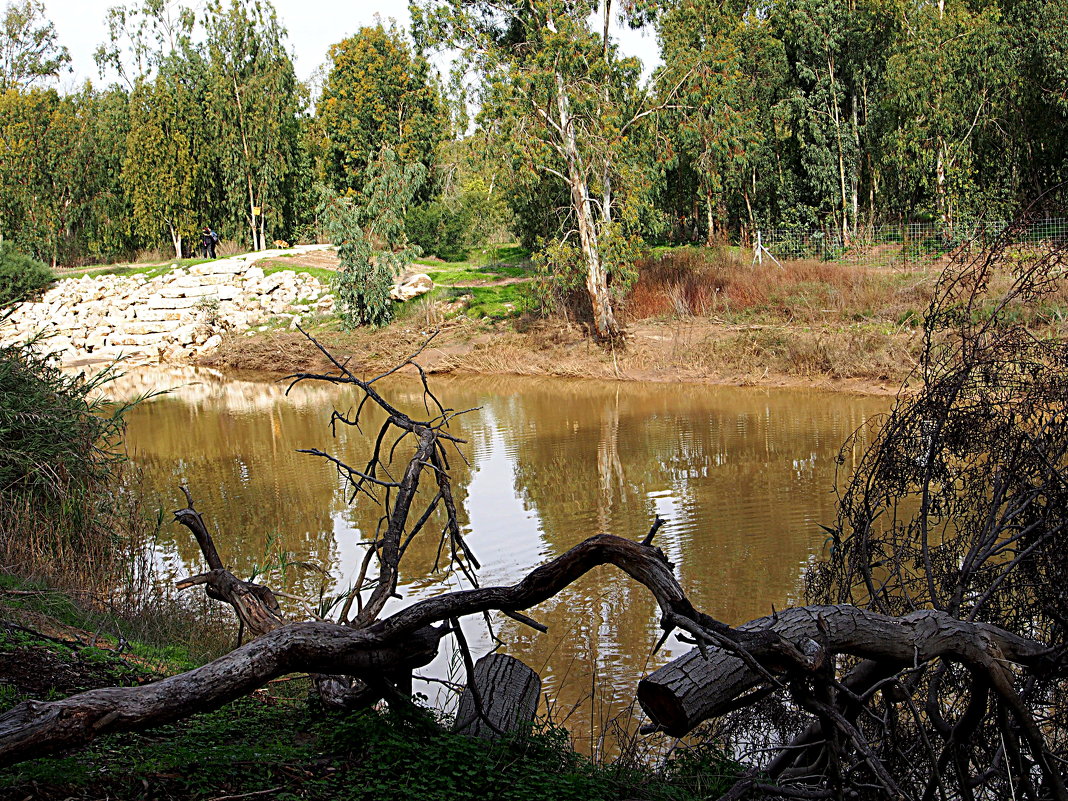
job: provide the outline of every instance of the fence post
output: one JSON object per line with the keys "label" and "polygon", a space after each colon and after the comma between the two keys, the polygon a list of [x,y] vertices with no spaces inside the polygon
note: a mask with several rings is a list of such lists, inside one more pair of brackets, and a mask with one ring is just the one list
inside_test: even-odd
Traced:
{"label": "fence post", "polygon": [[758,229],[756,239],[756,246],[754,250],[754,262],[759,265],[762,265],[762,248],[763,250],[761,233]]}
{"label": "fence post", "polygon": [[909,225],[907,221],[903,219],[901,223],[901,251],[902,269],[907,269],[908,263],[907,256]]}

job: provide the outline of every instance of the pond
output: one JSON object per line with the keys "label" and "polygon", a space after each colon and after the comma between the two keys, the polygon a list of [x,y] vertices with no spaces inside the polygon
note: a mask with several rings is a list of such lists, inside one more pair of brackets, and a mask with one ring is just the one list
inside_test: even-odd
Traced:
{"label": "pond", "polygon": [[[804,567],[821,555],[826,537],[819,524],[834,521],[836,474],[846,475],[863,446],[838,463],[839,448],[850,434],[889,409],[888,399],[804,391],[495,377],[432,376],[432,389],[447,407],[474,410],[455,419],[451,431],[468,442],[452,460],[454,489],[464,534],[481,564],[481,585],[512,583],[591,534],[604,532],[641,539],[658,514],[668,521],[656,537],[696,607],[729,623],[740,623],[798,601]],[[362,496],[355,503],[331,463],[297,450],[318,447],[361,469],[381,418],[369,414],[362,432],[341,425],[331,437],[330,412],[353,409],[359,397],[344,388],[307,382],[292,389],[272,379],[225,376],[206,370],[167,371],[163,368],[133,372],[115,386],[115,396],[173,386],[170,392],[137,407],[129,416],[128,450],[143,473],[147,506],[168,511],[185,505],[178,486],[188,484],[229,566],[243,578],[271,563],[274,570],[259,581],[312,600],[350,586],[382,511]],[[689,648],[673,639],[654,657],[658,615],[650,594],[619,571],[606,566],[528,613],[550,628],[542,635],[505,617],[494,618],[495,630],[509,652],[540,672],[555,720],[566,720],[580,747],[593,752],[610,721],[631,710],[638,678]],[[464,585],[458,572],[436,570],[440,526],[410,548],[399,605]],[[165,521],[156,562],[168,578],[202,571],[200,553],[186,530]],[[396,405],[424,417],[422,387],[413,376],[397,376],[380,390]],[[422,675],[459,678],[458,660],[446,650]],[[492,645],[483,620],[470,619],[464,629],[482,653]],[[416,683],[416,690],[436,697],[440,685]]]}

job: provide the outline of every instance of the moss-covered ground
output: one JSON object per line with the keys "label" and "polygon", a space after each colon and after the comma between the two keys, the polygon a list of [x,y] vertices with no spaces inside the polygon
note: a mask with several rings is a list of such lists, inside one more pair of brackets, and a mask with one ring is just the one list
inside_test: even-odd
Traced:
{"label": "moss-covered ground", "polygon": [[[680,752],[661,766],[619,762],[598,765],[572,750],[566,731],[546,725],[505,742],[489,743],[449,732],[447,719],[415,702],[390,709],[371,709],[344,715],[321,709],[306,676],[289,677],[216,710],[144,732],[106,735],[75,751],[32,759],[0,771],[0,798],[53,800],[66,799],[189,799],[193,801],[226,798],[317,799],[324,801],[407,799],[442,801],[475,799],[588,801],[639,798],[655,801],[685,801],[716,796],[724,790],[734,767],[714,748],[699,748]],[[99,687],[140,685],[189,666],[185,658],[160,662],[158,648],[149,649],[156,659],[144,659],[145,646],[70,627],[101,620],[58,592],[6,577],[0,590],[0,713],[27,699],[52,700]],[[44,610],[56,612],[64,619],[46,617]],[[51,620],[57,628],[44,634]]]}

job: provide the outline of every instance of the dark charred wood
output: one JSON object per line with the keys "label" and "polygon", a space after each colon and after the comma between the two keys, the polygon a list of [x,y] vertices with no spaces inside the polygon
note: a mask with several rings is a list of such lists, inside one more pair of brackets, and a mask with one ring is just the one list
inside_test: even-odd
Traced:
{"label": "dark charred wood", "polygon": [[469,684],[461,696],[453,731],[485,739],[493,739],[515,732],[534,720],[541,689],[541,680],[537,673],[521,661],[511,656],[492,652],[477,661]]}

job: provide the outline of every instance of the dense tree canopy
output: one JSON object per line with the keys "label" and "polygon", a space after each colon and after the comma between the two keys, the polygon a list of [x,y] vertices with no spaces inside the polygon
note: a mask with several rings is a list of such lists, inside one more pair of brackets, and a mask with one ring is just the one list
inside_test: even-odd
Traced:
{"label": "dense tree canopy", "polygon": [[[708,0],[664,0],[640,3],[417,0],[413,5],[415,43],[397,26],[365,27],[330,48],[320,94],[296,80],[283,25],[267,0],[217,0],[201,8],[180,0],[137,0],[107,11],[108,36],[96,58],[121,83],[103,90],[88,85],[66,96],[48,88],[69,60],[38,0],[10,3],[0,30],[2,75],[0,234],[49,262],[104,259],[146,247],[183,248],[205,223],[246,247],[324,235],[319,209],[324,189],[359,194],[367,166],[384,146],[428,174],[409,217],[410,235],[437,253],[460,254],[486,236],[512,236],[543,252],[543,262],[562,286],[583,287],[594,331],[607,338],[615,328],[613,301],[628,283],[635,244],[662,241],[750,241],[758,230],[779,227],[822,231],[845,248],[883,222],[935,221],[949,241],[965,236],[977,217],[1008,218],[1031,199],[1059,188],[1068,165],[1067,0],[851,0],[778,0],[760,5]],[[656,30],[663,63],[650,75],[619,50],[614,28],[622,23]],[[458,52],[456,74],[446,82],[427,63],[428,48]]]}
{"label": "dense tree canopy", "polygon": [[330,71],[318,104],[317,113],[327,139],[326,168],[328,181],[338,190],[359,189],[364,172],[382,147],[388,147],[405,163],[422,163],[428,170],[434,162],[436,148],[446,135],[444,111],[438,89],[431,76],[425,59],[415,56],[399,30],[379,26],[366,28],[332,46],[329,53]]}

